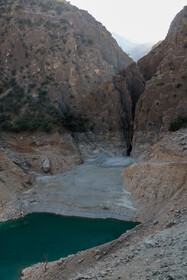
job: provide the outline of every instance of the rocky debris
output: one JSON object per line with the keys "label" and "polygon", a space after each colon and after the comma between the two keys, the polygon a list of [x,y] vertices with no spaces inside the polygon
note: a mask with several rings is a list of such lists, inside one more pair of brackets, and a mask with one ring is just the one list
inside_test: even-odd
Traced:
{"label": "rocky debris", "polygon": [[[136,204],[137,208],[141,209],[141,214],[144,220],[146,215],[148,220],[149,214],[153,215],[149,210],[151,207],[152,211],[158,212],[161,204],[165,203],[174,195],[180,192],[185,194],[185,192],[187,185],[187,176],[186,172],[187,168],[187,161],[179,163],[180,162],[158,162],[148,161],[134,164],[124,171],[124,185],[127,190],[131,191],[133,199],[136,200]],[[142,201],[144,204],[144,212],[141,207]]]}
{"label": "rocky debris", "polygon": [[1,149],[3,150],[1,150],[3,154],[7,157],[14,163],[22,169],[27,172],[28,171],[29,171],[31,166],[30,165],[26,160],[26,159],[24,160],[17,155],[13,152],[9,150]]}
{"label": "rocky debris", "polygon": [[20,160],[22,159],[16,158],[15,157],[12,152],[11,156],[9,153],[9,159],[10,157],[12,161],[25,171],[29,171],[30,167],[31,166],[27,163],[29,162],[24,161]]}
{"label": "rocky debris", "polygon": [[158,220],[154,220],[153,225],[157,225],[159,222]]}
{"label": "rocky debris", "polygon": [[51,163],[49,159],[45,159],[42,164],[42,168],[43,172],[47,173],[50,172],[51,168]]}
{"label": "rocky debris", "polygon": [[136,156],[140,155],[142,151],[146,149],[157,141],[161,137],[161,133],[168,131],[173,121],[175,124],[175,129],[180,128],[179,123],[181,118],[186,118],[187,106],[186,90],[187,86],[187,74],[186,59],[187,55],[186,40],[187,20],[186,16],[187,12],[187,5],[175,18],[172,23],[166,39],[156,47],[146,56],[139,61],[138,64],[147,81],[145,91],[137,103],[134,124],[133,149],[133,154]]}
{"label": "rocky debris", "polygon": [[142,143],[138,148],[133,150],[132,154],[136,157],[137,156],[141,159],[153,161],[171,161],[169,162],[176,161],[186,161],[187,155],[187,127],[185,130],[185,128],[174,132],[160,133],[159,137],[158,135],[158,140],[155,144],[150,146],[150,144],[146,143]]}

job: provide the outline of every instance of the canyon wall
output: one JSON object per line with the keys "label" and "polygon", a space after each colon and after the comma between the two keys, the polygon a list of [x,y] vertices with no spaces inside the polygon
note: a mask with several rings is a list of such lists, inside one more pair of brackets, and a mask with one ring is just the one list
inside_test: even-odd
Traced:
{"label": "canyon wall", "polygon": [[[0,127],[4,130],[20,131],[25,130],[44,130],[48,132],[55,128],[61,130],[66,129],[72,132],[85,132],[91,131],[97,134],[116,134],[125,140],[128,148],[132,139],[133,119],[135,105],[139,97],[144,90],[144,80],[133,60],[120,48],[105,27],[85,11],[79,9],[64,1],[25,1],[21,0],[17,1],[3,0],[0,7],[0,24],[1,28],[0,41],[0,61],[1,65],[0,72],[0,116],[2,121]],[[11,103],[15,103],[12,109]]]}
{"label": "canyon wall", "polygon": [[165,40],[152,49],[152,50],[149,54],[138,61],[139,68],[147,81],[145,91],[137,103],[134,127],[133,150],[133,155],[140,155],[142,151],[159,139],[161,133],[173,129],[182,122],[186,125],[187,109],[187,47],[187,41],[186,37],[187,27],[187,7],[184,8],[175,18],[171,24],[168,34]]}

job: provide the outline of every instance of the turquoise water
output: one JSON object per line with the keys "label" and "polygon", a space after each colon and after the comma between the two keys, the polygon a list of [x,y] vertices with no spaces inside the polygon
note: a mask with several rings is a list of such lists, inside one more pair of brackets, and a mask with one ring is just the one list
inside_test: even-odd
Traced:
{"label": "turquoise water", "polygon": [[137,224],[130,222],[126,222],[107,219],[108,220],[86,219],[82,218],[66,217],[50,214],[32,214],[27,216],[23,219],[19,220],[0,223],[0,280],[15,280],[19,279],[21,270],[25,267],[38,262],[44,262],[47,256],[48,261],[53,261],[77,252],[83,250],[105,243],[117,238],[127,230],[132,228]]}

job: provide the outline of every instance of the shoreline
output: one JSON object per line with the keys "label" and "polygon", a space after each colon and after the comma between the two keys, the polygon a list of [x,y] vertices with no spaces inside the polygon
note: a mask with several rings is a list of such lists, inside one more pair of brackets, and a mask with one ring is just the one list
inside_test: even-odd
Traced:
{"label": "shoreline", "polygon": [[133,205],[130,198],[132,194],[123,188],[123,178],[122,178],[124,169],[136,162],[132,157],[112,157],[105,154],[102,154],[94,160],[91,159],[71,170],[65,173],[56,175],[36,175],[33,181],[33,185],[30,189],[23,192],[14,200],[8,203],[3,211],[4,215],[1,212],[0,221],[18,219],[23,216],[33,213],[49,213],[64,216],[70,216],[97,219],[114,219],[124,221],[135,221],[136,212],[137,210]]}

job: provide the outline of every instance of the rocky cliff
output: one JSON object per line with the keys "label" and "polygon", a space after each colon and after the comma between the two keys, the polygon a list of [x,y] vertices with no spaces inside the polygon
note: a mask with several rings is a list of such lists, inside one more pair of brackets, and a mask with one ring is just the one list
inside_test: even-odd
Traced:
{"label": "rocky cliff", "polygon": [[[147,161],[134,164],[124,172],[124,187],[132,193],[132,199],[138,209],[136,220],[142,223],[135,228],[123,234],[119,239],[104,245],[81,252],[55,262],[38,264],[26,269],[22,272],[22,279],[50,279],[57,280],[62,278],[67,280],[94,279],[185,279],[186,251],[186,199],[187,179],[186,175],[187,155],[187,128],[170,133],[167,129],[174,130],[185,124],[186,102],[186,52],[185,36],[186,32],[186,9],[179,13],[172,24],[166,40],[156,47],[138,63],[141,70],[147,81],[146,89],[139,101],[138,99],[143,89],[143,81],[135,64],[118,48],[108,32],[88,14],[73,7],[64,1],[2,1],[0,5],[1,16],[0,21],[1,27],[0,56],[1,62],[0,111],[1,130],[21,131],[26,130],[34,131],[38,130],[53,131],[50,135],[42,131],[33,133],[21,132],[16,134],[8,132],[0,134],[0,143],[2,155],[0,155],[0,221],[21,215],[22,206],[20,202],[20,195],[30,182],[28,176],[17,165],[41,172],[41,163],[48,157],[51,161],[51,173],[58,173],[73,168],[76,163],[81,163],[82,154],[94,155],[114,149],[114,137],[98,148],[95,144],[95,134],[103,132],[109,133],[123,132],[128,146],[132,137],[133,115],[135,113],[134,152],[137,156],[143,151]],[[61,133],[66,129],[73,131],[91,130],[95,132],[72,137],[69,132],[56,134],[57,127]],[[158,138],[163,138],[151,146]],[[135,105],[137,100],[138,104],[135,112]],[[12,160],[6,158],[7,154]],[[81,27],[81,33],[77,34]]]}
{"label": "rocky cliff", "polygon": [[92,131],[96,133],[110,133],[123,134],[128,147],[132,136],[132,124],[135,105],[144,88],[143,78],[132,59],[122,51],[106,29],[90,15],[86,11],[80,10],[65,1],[46,0],[34,1],[20,1],[4,0],[0,4],[0,24],[1,28],[0,39],[0,61],[1,65],[0,72],[0,111],[1,129],[15,131],[31,130],[29,131],[40,130],[51,131],[54,127],[67,129],[71,131]]}
{"label": "rocky cliff", "polygon": [[0,152],[0,221],[3,221],[4,219],[3,211],[6,211],[10,218],[15,218],[15,215],[16,211],[20,215],[22,210],[20,205],[19,204],[19,198],[18,198],[21,192],[29,188],[31,183],[30,177],[28,174],[18,167],[16,163],[11,161],[11,160]]}
{"label": "rocky cliff", "polygon": [[139,100],[136,109],[136,115],[135,119],[133,144],[134,148],[134,155],[139,154],[150,144],[154,143],[159,137],[162,132],[170,130],[176,130],[176,129],[186,125],[187,121],[187,71],[186,73],[187,65],[187,43],[186,39],[187,25],[187,7],[183,7],[185,8],[176,16],[171,25],[166,39],[158,45],[146,56],[139,60],[138,65],[147,82],[145,91]]}

